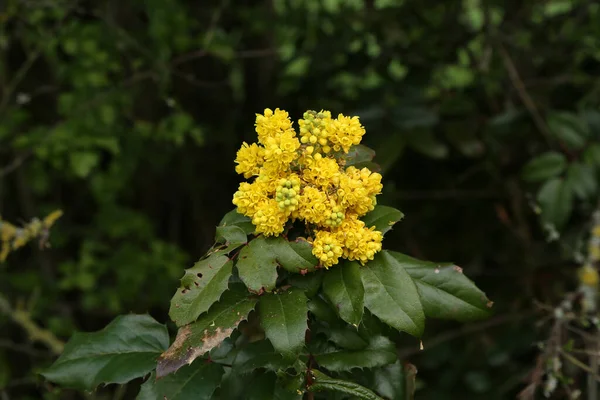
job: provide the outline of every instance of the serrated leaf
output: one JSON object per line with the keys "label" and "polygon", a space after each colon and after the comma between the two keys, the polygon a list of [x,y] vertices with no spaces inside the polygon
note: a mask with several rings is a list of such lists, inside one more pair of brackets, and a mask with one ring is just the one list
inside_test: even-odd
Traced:
{"label": "serrated leaf", "polygon": [[277,265],[291,272],[298,273],[312,272],[318,264],[318,260],[312,253],[312,245],[302,237],[291,242],[282,237],[269,237],[259,236],[241,250],[236,266],[241,279],[251,291],[258,292],[274,290],[277,277]]}
{"label": "serrated leaf", "polygon": [[252,223],[250,218],[237,212],[237,208],[224,215],[218,226],[237,226],[241,228],[247,236],[248,235],[254,233],[255,227]]}
{"label": "serrated leaf", "polygon": [[386,251],[380,251],[374,259],[361,268],[362,278],[365,291],[365,306],[376,316],[384,322],[397,330],[406,332],[414,336],[420,337],[423,333],[425,317],[416,286],[407,272],[399,262]]}
{"label": "serrated leaf", "polygon": [[212,306],[208,312],[204,314],[195,322],[180,328],[174,341],[167,351],[160,356],[157,367],[157,377],[160,378],[176,371],[186,364],[190,364],[198,357],[218,346],[231,335],[240,322],[246,319],[248,315],[255,307],[257,299],[249,296],[244,288],[226,291],[221,300]]}
{"label": "serrated leaf", "polygon": [[405,397],[406,391],[406,387],[404,369],[400,360],[398,360],[393,364],[389,365],[373,370],[373,386],[372,386],[377,393],[387,399],[394,400],[407,400]]}
{"label": "serrated leaf", "polygon": [[551,134],[558,140],[573,149],[580,149],[585,145],[589,132],[589,128],[584,121],[576,115],[568,112],[556,112],[548,115],[547,123]]}
{"label": "serrated leaf", "polygon": [[541,210],[541,215],[544,222],[554,225],[557,229],[561,229],[565,224],[569,218],[572,211],[573,201],[572,191],[568,184],[563,179],[556,178],[546,181],[539,191],[537,197]]}
{"label": "serrated leaf", "polygon": [[425,315],[429,317],[462,321],[468,321],[487,317],[490,313],[489,307],[491,303],[484,293],[476,287],[474,283],[463,274],[460,267],[453,265],[443,265],[422,261],[397,252],[388,251],[388,254],[392,256],[410,276],[416,284]]}
{"label": "serrated leaf", "polygon": [[223,243],[226,247],[223,252],[227,253],[247,243],[247,235],[241,227],[236,225],[229,226],[220,226],[216,228],[216,242]]}
{"label": "serrated leaf", "polygon": [[317,295],[322,283],[324,275],[324,270],[322,269],[309,274],[302,275],[300,274],[296,274],[288,276],[288,281],[292,286],[297,287],[303,289],[307,297],[311,298]]}
{"label": "serrated leaf", "polygon": [[523,179],[530,182],[536,182],[546,180],[557,176],[563,172],[567,165],[567,159],[562,153],[552,152],[547,152],[536,157],[531,160],[523,167],[522,174]]}
{"label": "serrated leaf", "polygon": [[299,238],[294,241],[289,241],[284,238],[280,237],[271,239],[271,250],[277,261],[280,266],[290,272],[296,273],[307,272],[312,272],[318,264],[318,260],[312,253],[312,244],[303,238]]}
{"label": "serrated leaf", "polygon": [[221,382],[221,379],[224,373],[224,368],[220,365],[212,363],[203,363],[197,362],[182,368],[175,373],[158,380],[157,380],[154,372],[142,386],[136,400],[189,400],[187,399],[207,400],[211,399],[212,395]]}
{"label": "serrated leaf", "polygon": [[375,226],[375,229],[382,232],[384,234],[390,230],[391,230],[393,225],[398,222],[404,218],[404,214],[400,211],[392,207],[376,205],[374,209],[365,215],[362,219],[365,224],[368,228]]}
{"label": "serrated leaf", "polygon": [[570,165],[567,171],[567,183],[578,197],[583,200],[587,199],[595,194],[598,185],[593,168],[587,165],[576,162]]}
{"label": "serrated leaf", "polygon": [[293,288],[277,294],[269,294],[261,296],[259,308],[261,325],[265,331],[265,335],[269,339],[276,351],[280,353],[289,359],[296,358],[298,354],[304,345],[306,329],[308,329],[307,322],[307,299],[303,291]]}
{"label": "serrated leaf", "polygon": [[214,254],[205,259],[199,261],[191,268],[186,270],[184,276],[181,280],[181,286],[172,298],[169,314],[171,318],[179,327],[190,323],[196,320],[200,314],[207,311],[221,296],[227,289],[229,279],[232,273],[233,262],[227,256],[220,254]]}
{"label": "serrated leaf", "polygon": [[273,371],[284,369],[290,365],[289,361],[284,360],[281,354],[275,352],[274,348],[268,340],[263,340],[261,341],[251,343],[242,348],[238,353],[233,366],[236,373],[241,374],[251,373],[257,369],[262,368]]}
{"label": "serrated leaf", "polygon": [[367,347],[368,343],[358,333],[356,328],[348,326],[341,327],[323,326],[317,326],[315,327],[311,327],[311,331],[315,331],[317,333],[322,333],[326,335],[329,341],[333,342],[337,346],[343,349],[354,350],[361,350]]}
{"label": "serrated leaf", "polygon": [[258,293],[264,291],[270,291],[275,288],[277,277],[277,264],[276,259],[271,253],[269,249],[270,245],[267,239],[263,235],[252,240],[240,251],[236,265],[240,278],[249,290]]}
{"label": "serrated leaf", "polygon": [[320,366],[330,371],[338,372],[341,371],[348,371],[354,368],[374,368],[394,363],[397,359],[396,349],[394,344],[388,339],[382,336],[377,336],[370,339],[368,346],[364,349],[360,350],[344,350],[323,354],[314,355],[315,359]]}
{"label": "serrated leaf", "polygon": [[359,165],[365,163],[371,162],[375,156],[375,151],[364,145],[360,144],[351,147],[349,151],[345,156],[346,163],[346,167]]}
{"label": "serrated leaf", "polygon": [[100,384],[116,383],[121,384],[145,375],[154,369],[157,357],[168,347],[169,339],[166,327],[147,315],[127,315],[118,317],[100,331],[89,333],[75,333],[65,347],[63,352],[53,365],[42,373],[45,378],[62,386],[85,390],[92,390]]}
{"label": "serrated leaf", "polygon": [[338,317],[331,306],[323,299],[319,296],[316,296],[308,301],[308,307],[309,311],[319,319],[327,322],[334,323],[339,321]]}
{"label": "serrated leaf", "polygon": [[361,277],[360,265],[356,262],[345,262],[340,265],[325,272],[325,276],[323,282],[323,291],[326,296],[333,305],[340,318],[349,323],[356,326],[360,323],[363,314],[364,306],[364,289]]}
{"label": "serrated leaf", "polygon": [[313,392],[332,391],[343,393],[360,399],[369,400],[384,400],[372,391],[356,383],[347,381],[340,379],[334,379],[317,370],[312,370],[311,373],[314,377],[314,381],[308,389]]}

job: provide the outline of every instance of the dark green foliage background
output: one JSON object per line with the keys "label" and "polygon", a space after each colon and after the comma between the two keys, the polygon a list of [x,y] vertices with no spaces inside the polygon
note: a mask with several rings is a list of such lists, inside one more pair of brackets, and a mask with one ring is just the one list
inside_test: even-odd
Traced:
{"label": "dark green foliage background", "polygon": [[[13,223],[60,208],[66,212],[52,231],[52,250],[41,252],[33,246],[11,255],[0,267],[0,290],[11,302],[26,301],[35,320],[64,340],[76,330],[96,331],[119,314],[149,312],[160,321],[167,321],[169,301],[184,270],[211,246],[220,217],[232,208],[231,198],[240,179],[234,172],[233,158],[242,141],[254,141],[253,115],[266,107],[287,109],[295,120],[308,108],[360,116],[368,132],[363,142],[376,150],[385,189],[377,202],[401,209],[407,215],[386,237],[385,246],[423,259],[456,262],[495,302],[495,315],[486,322],[466,325],[428,320],[421,353],[417,341],[405,335],[399,338],[400,355],[418,367],[417,399],[512,399],[524,385],[536,357],[533,299],[551,303],[575,285],[573,257],[597,197],[600,127],[600,38],[600,6],[589,1],[365,0],[303,0],[193,1],[180,0],[84,1],[67,0],[35,1],[8,0],[0,4],[0,215]],[[76,399],[80,395],[45,383],[36,373],[54,360],[40,345],[34,353],[10,343],[28,344],[20,328],[0,314],[0,389],[17,399]],[[567,174],[574,196],[555,182],[539,193],[544,217],[566,232],[559,242],[549,242],[534,210],[539,186],[579,162],[592,173],[574,166]],[[520,174],[524,164],[548,150],[564,155],[547,157]],[[111,388],[98,391],[92,398],[112,398]],[[124,395],[127,399],[137,391],[133,384]]]}

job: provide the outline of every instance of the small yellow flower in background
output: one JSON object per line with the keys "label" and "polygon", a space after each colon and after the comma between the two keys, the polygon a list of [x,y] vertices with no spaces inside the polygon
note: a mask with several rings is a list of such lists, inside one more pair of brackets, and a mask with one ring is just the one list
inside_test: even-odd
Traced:
{"label": "small yellow flower in background", "polygon": [[265,109],[263,114],[257,114],[255,124],[259,143],[243,143],[236,157],[236,172],[248,179],[255,179],[252,183],[242,182],[233,198],[233,204],[237,206],[238,212],[251,218],[257,232],[269,236],[277,236],[284,233],[287,221],[301,220],[306,223],[309,234],[308,240],[313,243],[313,253],[326,268],[338,263],[340,258],[367,263],[381,248],[382,234],[373,227],[367,227],[359,218],[375,208],[377,195],[382,191],[381,175],[366,168],[345,167],[345,156],[352,146],[360,143],[365,131],[358,118],[341,115],[333,119],[329,111],[307,111],[298,122],[298,133],[294,129],[287,112],[279,109]]}
{"label": "small yellow flower in background", "polygon": [[580,268],[578,272],[579,280],[581,284],[592,287],[597,287],[600,281],[600,278],[598,272],[594,267],[589,264],[586,264]]}

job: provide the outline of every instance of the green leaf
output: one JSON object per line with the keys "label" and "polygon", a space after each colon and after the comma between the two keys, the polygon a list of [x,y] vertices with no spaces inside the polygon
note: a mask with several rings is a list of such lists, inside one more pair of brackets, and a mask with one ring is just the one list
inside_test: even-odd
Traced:
{"label": "green leaf", "polygon": [[220,222],[219,226],[223,227],[228,226],[237,226],[241,228],[247,236],[248,235],[254,233],[255,227],[252,223],[250,218],[237,212],[237,208],[225,214],[225,215]]}
{"label": "green leaf", "polygon": [[307,299],[303,291],[296,289],[290,289],[277,294],[268,294],[261,297],[259,308],[261,321],[261,325],[265,331],[265,335],[269,339],[276,351],[280,353],[289,359],[296,358],[304,343],[306,330],[308,329],[307,322]]}
{"label": "green leaf", "polygon": [[377,393],[385,398],[392,400],[405,400],[406,389],[404,369],[400,360],[398,360],[393,364],[389,365],[373,370],[373,388]]}
{"label": "green leaf", "polygon": [[277,376],[274,372],[258,373],[253,378],[250,385],[244,393],[243,398],[249,400],[301,400],[303,394],[302,387],[305,379],[300,375],[296,376],[281,375]]}
{"label": "green leaf", "polygon": [[243,347],[237,354],[233,367],[236,373],[241,374],[251,373],[252,372],[259,368],[275,371],[282,370],[286,368],[290,365],[279,353],[275,353],[274,348],[268,340],[261,340],[263,341],[253,342]]}
{"label": "green leaf", "polygon": [[220,365],[212,363],[205,363],[197,362],[187,366],[183,367],[176,373],[157,380],[154,373],[149,378],[142,386],[136,400],[184,400],[191,399],[206,400],[211,399],[213,393],[220,384],[225,369]]}
{"label": "green leaf", "polygon": [[340,379],[335,379],[328,376],[317,370],[312,370],[311,373],[314,378],[314,382],[308,389],[313,392],[332,391],[343,393],[360,399],[369,400],[384,400],[372,391],[356,383],[347,381]]}
{"label": "green leaf", "polygon": [[232,273],[233,262],[227,256],[215,254],[207,258],[199,261],[191,268],[186,270],[184,276],[181,280],[181,286],[172,298],[169,314],[171,318],[179,327],[190,323],[196,320],[200,314],[207,311],[221,296],[227,289],[229,279]]}
{"label": "green leaf", "polygon": [[270,239],[272,253],[275,257],[280,266],[290,272],[299,273],[313,272],[318,264],[318,260],[312,253],[312,244],[303,238],[299,238],[294,241],[289,241],[282,237]]}
{"label": "green leaf", "polygon": [[567,183],[573,191],[580,199],[585,200],[593,196],[596,192],[598,184],[596,178],[593,168],[587,165],[576,162],[570,165],[567,171]]}
{"label": "green leaf", "polygon": [[222,243],[226,245],[226,249],[222,250],[225,254],[247,243],[247,235],[242,228],[236,225],[232,225],[230,226],[220,226],[216,228],[216,242]]}
{"label": "green leaf", "polygon": [[331,342],[344,349],[355,350],[361,350],[367,347],[368,343],[360,336],[355,328],[346,325],[342,328],[327,326],[328,327],[310,328],[317,332],[321,332],[325,334]]}
{"label": "green leaf", "polygon": [[394,344],[388,339],[382,336],[377,336],[371,338],[367,347],[361,350],[342,350],[329,353],[314,355],[315,359],[320,366],[330,371],[348,371],[354,368],[374,368],[394,363],[397,359],[396,349]]}
{"label": "green leaf", "polygon": [[363,284],[365,289],[365,305],[372,313],[384,322],[396,329],[418,337],[423,333],[425,317],[416,286],[407,272],[399,262],[385,250],[377,254],[374,259],[361,268]]}
{"label": "green leaf", "polygon": [[374,209],[363,217],[362,219],[365,224],[368,228],[375,226],[375,229],[382,232],[384,234],[390,230],[391,230],[393,225],[399,221],[404,218],[404,214],[400,211],[392,207],[376,205]]}
{"label": "green leaf", "polygon": [[346,163],[346,167],[353,166],[361,165],[365,163],[371,162],[375,156],[375,151],[364,145],[360,144],[351,147],[349,151],[345,156]]}
{"label": "green leaf", "polygon": [[338,317],[334,311],[332,306],[329,304],[319,296],[315,296],[314,298],[310,299],[308,303],[308,307],[309,311],[319,319],[331,323],[335,323],[339,321]]}
{"label": "green leaf", "polygon": [[226,291],[221,300],[213,306],[194,323],[184,326],[179,329],[174,342],[159,358],[157,368],[157,377],[160,378],[176,371],[186,364],[190,364],[198,357],[218,346],[231,335],[240,322],[246,319],[248,315],[255,307],[257,299],[249,296],[244,288],[236,288]]}
{"label": "green leaf", "polygon": [[261,293],[264,291],[270,291],[275,288],[277,277],[277,262],[275,257],[270,251],[269,241],[262,235],[252,240],[240,251],[236,265],[240,278],[251,292]]}
{"label": "green leaf", "polygon": [[583,159],[588,166],[597,168],[595,169],[600,171],[600,144],[594,143],[587,147],[583,155]]}
{"label": "green leaf", "polygon": [[491,303],[484,293],[476,287],[474,283],[463,274],[460,267],[453,265],[443,265],[422,261],[397,252],[388,252],[410,276],[416,284],[425,315],[429,317],[462,321],[468,321],[487,317],[490,313],[489,309]]}
{"label": "green leaf", "polygon": [[99,161],[99,157],[98,153],[89,151],[83,151],[81,152],[77,152],[71,153],[70,157],[70,161],[71,167],[73,171],[78,177],[82,178],[86,178],[91,172],[93,168],[97,165]]}
{"label": "green leaf", "polygon": [[309,274],[302,275],[300,274],[296,274],[288,276],[288,281],[292,286],[300,288],[304,290],[307,297],[311,298],[317,295],[322,283],[325,271],[321,269]]}
{"label": "green leaf", "polygon": [[236,265],[241,279],[251,291],[258,292],[274,290],[277,277],[277,269],[278,265],[290,272],[297,273],[313,272],[318,264],[318,260],[312,253],[312,245],[302,237],[291,242],[282,237],[269,237],[259,236],[242,249]]}
{"label": "green leaf", "polygon": [[556,152],[547,152],[530,160],[524,167],[522,171],[522,176],[524,180],[531,182],[543,181],[557,176],[563,172],[568,164],[566,158],[563,154]]}
{"label": "green leaf", "polygon": [[585,121],[576,115],[568,112],[556,112],[549,115],[547,121],[550,132],[556,139],[573,149],[580,149],[585,146],[586,140],[589,134],[589,128],[585,122]]}
{"label": "green leaf", "polygon": [[45,378],[62,386],[85,390],[90,390],[102,383],[106,384],[115,383],[122,384],[134,379],[145,375],[154,369],[157,357],[168,347],[169,339],[166,327],[147,315],[127,315],[118,317],[100,331],[89,333],[75,333],[65,347],[63,352],[53,365],[42,373]]}
{"label": "green leaf", "polygon": [[568,220],[572,211],[573,201],[572,191],[566,181],[557,177],[546,182],[540,189],[537,195],[537,199],[541,209],[541,216],[544,222],[554,225],[557,229],[561,229]]}
{"label": "green leaf", "polygon": [[325,272],[323,284],[323,292],[329,300],[334,306],[334,308],[342,319],[350,324],[357,326],[360,322],[363,314],[364,306],[364,289],[361,277],[360,265],[356,262],[345,262]]}

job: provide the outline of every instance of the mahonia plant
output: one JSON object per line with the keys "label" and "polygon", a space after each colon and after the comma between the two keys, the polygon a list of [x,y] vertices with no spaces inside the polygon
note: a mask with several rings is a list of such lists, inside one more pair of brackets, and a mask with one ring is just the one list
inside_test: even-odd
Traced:
{"label": "mahonia plant", "polygon": [[267,109],[255,118],[258,143],[243,143],[236,157],[236,171],[250,181],[241,183],[232,200],[236,208],[224,216],[216,230],[216,244],[191,268],[187,269],[171,301],[169,315],[178,331],[171,343],[167,328],[148,315],[121,315],[99,332],[74,334],[62,354],[43,374],[49,380],[66,387],[89,390],[103,384],[127,382],[145,376],[137,399],[293,399],[312,398],[410,399],[414,388],[415,367],[399,361],[394,341],[400,331],[420,338],[426,317],[467,321],[486,317],[492,304],[456,265],[425,262],[382,248],[383,235],[404,216],[399,210],[377,204],[376,197],[382,190],[381,175],[374,171],[373,151],[360,144],[365,131],[357,117],[332,117],[329,111],[306,111],[295,130],[286,111]]}

